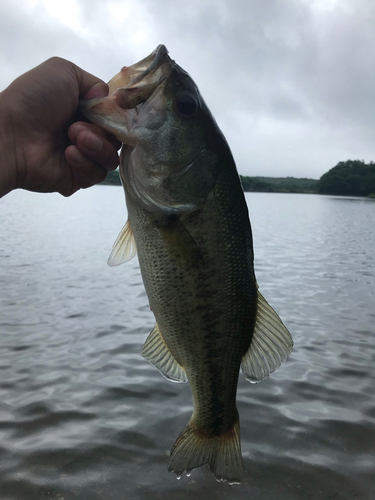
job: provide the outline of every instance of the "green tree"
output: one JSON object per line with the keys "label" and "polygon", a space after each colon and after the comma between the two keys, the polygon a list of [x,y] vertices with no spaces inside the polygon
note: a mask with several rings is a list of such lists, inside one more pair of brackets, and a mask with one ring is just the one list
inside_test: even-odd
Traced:
{"label": "green tree", "polygon": [[318,193],[323,194],[358,196],[367,196],[375,191],[375,163],[365,164],[364,161],[356,160],[348,160],[345,162],[340,162],[321,177],[318,182],[317,189]]}

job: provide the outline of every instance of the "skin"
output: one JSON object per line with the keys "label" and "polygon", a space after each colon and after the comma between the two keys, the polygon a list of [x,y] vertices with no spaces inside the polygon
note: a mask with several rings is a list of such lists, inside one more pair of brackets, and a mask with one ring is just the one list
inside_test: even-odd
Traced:
{"label": "skin", "polygon": [[[194,413],[172,449],[169,469],[180,475],[183,471],[198,467],[208,462],[216,479],[239,483],[242,471],[239,435],[239,420],[236,404],[237,381],[241,362],[251,343],[256,318],[257,292],[253,264],[252,236],[246,203],[233,159],[226,142],[189,76],[164,55],[159,64],[167,66],[164,75],[168,75],[135,110],[120,105],[131,100],[136,85],[123,87],[122,101],[117,98],[118,90],[108,99],[93,102],[87,116],[116,134],[128,146],[123,149],[120,172],[125,192],[130,225],[136,242],[140,266],[144,283],[160,336],[160,346],[165,345],[177,364],[184,369],[192,390],[194,401]],[[200,104],[192,114],[181,114],[178,106],[180,97],[187,99]],[[140,84],[140,92],[160,76],[162,71],[146,73]],[[160,350],[151,348],[146,358],[158,366]],[[168,372],[170,361],[163,366]]]}
{"label": "skin", "polygon": [[58,192],[67,197],[80,189],[84,189],[104,180],[108,171],[115,170],[119,161],[117,152],[121,145],[114,136],[96,125],[77,120],[78,99],[89,99],[97,97],[105,97],[108,93],[108,86],[100,79],[66,60],[54,57],[16,79],[7,89],[0,93],[0,197],[17,188],[38,192]]}
{"label": "skin", "polygon": [[[162,168],[170,168],[172,175],[178,168],[182,176],[167,176],[168,183],[165,189],[155,187],[149,190],[151,196],[160,197],[170,207],[182,205],[194,200],[197,206],[189,212],[169,215],[167,210],[155,210],[133,191],[131,182],[124,182],[129,219],[137,246],[139,262],[146,290],[162,339],[175,359],[185,370],[194,397],[194,411],[191,419],[178,438],[172,450],[169,469],[180,475],[183,471],[198,467],[208,462],[217,480],[227,480],[232,483],[241,481],[242,472],[239,436],[239,419],[236,404],[237,381],[241,362],[251,343],[256,318],[257,292],[253,264],[252,236],[247,207],[233,159],[224,139],[203,102],[195,116],[178,118],[176,96],[189,92],[197,97],[192,81],[177,69],[169,77],[163,91],[163,97],[155,104],[168,110],[163,125],[157,129],[147,128],[149,114],[139,106],[138,112],[140,127],[131,130],[139,139],[128,161],[124,155],[119,169],[123,180],[134,170],[146,184],[147,176],[142,174]],[[158,152],[156,147],[164,141],[167,145]]]}
{"label": "skin", "polygon": [[236,403],[237,383],[240,365],[249,381],[260,382],[275,370],[291,351],[293,343],[289,333],[277,315],[258,292],[254,271],[252,234],[245,197],[228,145],[189,75],[169,58],[165,46],[159,46],[150,56],[130,67],[125,67],[108,83],[112,91],[108,98],[91,100],[80,107],[87,118],[112,132],[124,143],[120,164],[120,175],[124,189],[128,211],[128,221],[115,244],[111,264],[116,265],[129,260],[134,236],[143,280],[156,323],[142,350],[142,354],[170,380],[190,383],[194,400],[194,413],[171,450],[169,467],[177,476],[208,463],[216,479],[234,484],[241,482],[242,470],[239,419]]}
{"label": "skin", "polygon": [[[112,132],[124,143],[120,163],[120,176],[124,187],[129,219],[114,247],[113,266],[131,258],[128,246],[135,240],[142,276],[156,324],[142,350],[142,355],[157,367],[167,379],[182,382],[189,381],[194,399],[194,413],[172,448],[169,467],[177,476],[208,463],[216,479],[234,484],[241,481],[242,471],[239,419],[236,403],[237,382],[240,366],[249,381],[260,382],[275,370],[291,351],[293,343],[289,333],[277,315],[258,292],[254,271],[252,233],[244,194],[228,145],[189,75],[169,58],[165,46],[159,46],[150,56],[130,67],[123,68],[109,83],[112,92],[108,98],[93,100],[83,104],[81,108],[87,118]],[[143,98],[134,102],[134,96]]]}

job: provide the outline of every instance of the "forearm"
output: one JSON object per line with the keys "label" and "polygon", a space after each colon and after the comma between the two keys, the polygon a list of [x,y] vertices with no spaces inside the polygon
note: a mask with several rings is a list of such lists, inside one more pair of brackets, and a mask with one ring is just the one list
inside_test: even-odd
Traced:
{"label": "forearm", "polygon": [[12,121],[7,103],[7,92],[6,90],[0,93],[0,197],[5,195],[17,187],[17,168],[15,154],[16,138],[13,133],[12,126]]}

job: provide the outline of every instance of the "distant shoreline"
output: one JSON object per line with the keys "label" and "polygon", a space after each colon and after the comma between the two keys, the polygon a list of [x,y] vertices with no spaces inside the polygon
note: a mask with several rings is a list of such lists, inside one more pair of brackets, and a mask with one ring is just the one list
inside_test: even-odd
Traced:
{"label": "distant shoreline", "polygon": [[[291,193],[334,195],[343,196],[365,197],[375,199],[375,163],[366,164],[362,161],[358,160],[347,160],[338,164],[323,175],[319,180],[308,178],[284,177],[240,176],[242,185],[245,192]],[[109,172],[106,179],[102,184],[113,185],[121,185],[118,170],[113,172]]]}
{"label": "distant shoreline", "polygon": [[[265,192],[288,193],[303,193],[316,194],[316,188],[318,181],[313,179],[289,177],[284,178],[262,177],[253,177],[243,176],[239,175],[245,192]],[[109,172],[106,179],[100,184],[109,185],[122,185],[119,177],[118,170],[113,172]]]}

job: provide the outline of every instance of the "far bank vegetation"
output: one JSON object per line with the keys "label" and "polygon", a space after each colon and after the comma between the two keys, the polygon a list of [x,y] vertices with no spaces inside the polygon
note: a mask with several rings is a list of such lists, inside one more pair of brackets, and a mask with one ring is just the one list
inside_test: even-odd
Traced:
{"label": "far bank vegetation", "polygon": [[[375,197],[375,163],[366,164],[359,160],[348,160],[339,163],[327,172],[318,180],[306,178],[285,177],[285,178],[240,176],[241,181],[245,192],[263,192],[294,193],[325,194],[351,196],[364,196]],[[121,185],[118,170],[113,172],[109,172],[106,179],[102,184],[117,185]]]}
{"label": "far bank vegetation", "polygon": [[317,191],[320,194],[325,194],[351,196],[375,197],[375,164],[371,162],[367,164],[359,160],[349,160],[345,162],[340,162],[333,168],[323,175],[318,182]]}

